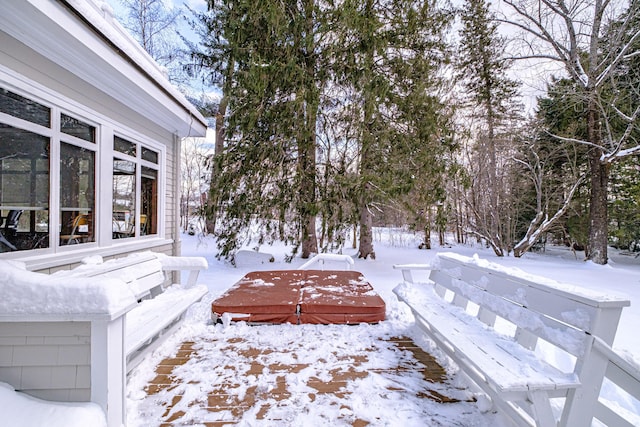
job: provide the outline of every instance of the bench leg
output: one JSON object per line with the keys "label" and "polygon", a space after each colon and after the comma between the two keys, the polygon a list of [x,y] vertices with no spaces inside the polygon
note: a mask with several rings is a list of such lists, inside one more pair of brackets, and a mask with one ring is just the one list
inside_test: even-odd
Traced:
{"label": "bench leg", "polygon": [[528,392],[529,399],[532,403],[533,416],[538,427],[556,427],[556,421],[551,408],[549,396],[547,392],[539,391]]}
{"label": "bench leg", "polygon": [[402,272],[403,280],[408,283],[414,283],[411,270],[404,270],[403,268]]}

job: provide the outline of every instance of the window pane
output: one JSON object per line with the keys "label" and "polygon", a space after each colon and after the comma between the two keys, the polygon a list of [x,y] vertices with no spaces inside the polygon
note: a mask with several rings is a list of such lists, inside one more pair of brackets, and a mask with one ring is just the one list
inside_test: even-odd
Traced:
{"label": "window pane", "polygon": [[2,228],[0,228],[0,252],[45,248],[49,246],[49,138],[0,123],[0,210],[2,217]]}
{"label": "window pane", "polygon": [[153,163],[158,164],[158,153],[145,147],[142,147],[142,150],[141,155],[142,159]]}
{"label": "window pane", "polygon": [[135,185],[136,164],[134,162],[116,159],[114,159],[113,176],[113,238],[120,238],[133,237],[135,234]]}
{"label": "window pane", "polygon": [[44,126],[49,128],[51,120],[51,113],[49,108],[31,100],[6,90],[7,89],[0,88],[0,111],[18,118]]}
{"label": "window pane", "polygon": [[136,144],[133,143],[121,138],[116,136],[114,139],[114,150],[134,157],[137,155]]}
{"label": "window pane", "polygon": [[157,234],[157,210],[158,188],[157,183],[158,171],[147,167],[142,167],[141,171],[142,211],[140,222],[140,235],[151,234]]}
{"label": "window pane", "polygon": [[95,142],[95,127],[69,116],[61,113],[61,131],[69,135],[91,142]]}
{"label": "window pane", "polygon": [[61,205],[60,218],[60,245],[64,245],[89,242],[95,241],[93,223],[93,214],[95,206],[95,152],[69,144],[62,143],[60,159],[60,201]]}

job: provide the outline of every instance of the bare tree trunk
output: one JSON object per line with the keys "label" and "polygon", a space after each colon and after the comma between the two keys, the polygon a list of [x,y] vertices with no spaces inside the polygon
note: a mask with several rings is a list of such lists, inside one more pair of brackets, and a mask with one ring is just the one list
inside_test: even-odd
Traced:
{"label": "bare tree trunk", "polygon": [[[308,113],[313,117],[308,118],[309,124],[309,130],[313,125],[313,133],[305,144],[299,146],[300,155],[298,160],[301,176],[301,206],[300,210],[302,226],[301,247],[302,251],[300,256],[304,259],[308,258],[313,253],[318,253],[316,225],[316,199],[315,166],[316,162],[315,149],[315,114]],[[309,110],[314,107],[308,106]]]}
{"label": "bare tree trunk", "polygon": [[[372,225],[372,216],[368,206],[364,200],[362,200],[360,211],[360,236],[359,243],[358,258],[364,258],[371,257],[371,259],[375,259],[375,253],[373,248]],[[364,187],[368,187],[367,183]]]}
{"label": "bare tree trunk", "polygon": [[[373,172],[373,161],[371,151],[375,143],[375,139],[372,130],[375,108],[375,95],[371,92],[372,88],[364,89],[363,128],[361,136],[360,161],[360,187],[359,192],[360,198],[359,202],[360,218],[360,238],[359,243],[358,258],[366,258],[370,256],[375,260],[375,253],[373,248],[372,229],[372,216],[370,210],[372,198],[371,193],[371,185],[369,181],[369,177]],[[365,75],[364,79],[365,85],[369,85],[373,81],[372,72],[374,65],[374,47],[372,43],[373,33],[373,29],[368,29],[365,39],[368,50],[364,52],[364,65]],[[373,13],[373,0],[366,0],[364,19],[370,19]]]}
{"label": "bare tree trunk", "polygon": [[[607,197],[609,174],[609,164],[601,161],[603,150],[599,148],[594,147],[590,150],[589,157],[591,180],[590,207],[589,222],[589,238],[586,250],[586,258],[598,264],[606,264],[608,260],[607,246],[608,242],[608,220]],[[595,101],[591,100],[589,103],[589,110],[587,114],[588,137],[591,142],[598,146],[601,146],[600,125],[600,118]]]}
{"label": "bare tree trunk", "polygon": [[301,175],[301,206],[302,236],[301,243],[302,249],[301,258],[306,259],[313,253],[318,253],[316,225],[317,206],[316,193],[316,132],[319,97],[315,81],[315,62],[313,53],[314,45],[314,18],[313,14],[314,0],[304,0],[305,21],[306,27],[304,37],[302,41],[303,45],[306,76],[304,91],[304,101],[300,113],[304,120],[303,138],[299,143],[299,171]]}

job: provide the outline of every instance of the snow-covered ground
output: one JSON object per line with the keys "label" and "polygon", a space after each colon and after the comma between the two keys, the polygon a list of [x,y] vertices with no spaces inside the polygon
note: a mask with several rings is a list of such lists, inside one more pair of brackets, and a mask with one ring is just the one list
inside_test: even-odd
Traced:
{"label": "snow-covered ground", "polygon": [[[587,288],[609,295],[622,295],[631,300],[631,307],[625,307],[613,348],[640,367],[640,341],[635,330],[640,323],[640,259],[610,251],[610,265],[602,266],[583,261],[581,252],[575,254],[566,248],[550,247],[543,253],[530,253],[519,259],[511,257],[498,258],[488,249],[478,246],[456,246],[425,251],[416,249],[419,237],[396,230],[376,229],[376,260],[355,260],[354,270],[361,271],[387,304],[387,321],[375,326],[320,326],[316,325],[255,327],[238,324],[214,326],[208,323],[210,302],[249,271],[296,268],[305,261],[297,258],[290,265],[283,260],[288,248],[280,246],[263,246],[259,251],[273,255],[274,262],[269,262],[269,256],[253,256],[246,251],[235,267],[215,259],[215,242],[206,237],[183,235],[183,255],[207,257],[210,269],[201,273],[199,282],[208,285],[210,293],[205,302],[191,309],[189,323],[133,372],[129,380],[128,425],[132,427],[158,425],[165,401],[145,399],[143,389],[154,374],[154,369],[159,360],[173,352],[182,340],[197,338],[212,340],[221,335],[242,337],[258,346],[279,346],[299,342],[304,344],[296,347],[297,358],[309,361],[318,360],[321,354],[329,349],[339,353],[343,349],[365,348],[373,339],[405,334],[419,340],[418,333],[412,326],[412,318],[406,306],[398,302],[392,290],[401,280],[400,272],[392,268],[392,264],[427,263],[440,251],[472,256],[476,254],[497,264]],[[453,406],[431,403],[419,398],[411,401],[397,399],[390,395],[383,398],[373,395],[366,385],[352,389],[354,415],[375,425],[508,426],[507,422],[498,415],[483,411],[474,403],[463,403]],[[302,413],[298,403],[278,407],[278,420],[290,420],[293,425],[339,425],[338,414],[327,413],[327,402],[319,399],[314,402],[304,402]],[[41,404],[0,388],[3,394],[0,404],[0,413],[7,414],[6,409],[20,407],[23,414],[45,411]],[[203,379],[215,380],[215,370],[186,368],[181,372],[183,383],[198,382]],[[69,412],[59,412],[64,414],[58,423],[55,413],[47,418],[47,426],[69,425]],[[256,422],[255,412],[247,411],[243,420],[246,425],[272,425],[267,422]],[[618,403],[632,413],[639,414],[640,408],[631,406],[621,397]],[[81,420],[86,416],[86,405],[73,412]],[[419,379],[404,378],[406,388],[414,387]],[[383,348],[379,355],[382,360],[395,357]],[[25,425],[12,420],[9,415],[9,425]],[[356,250],[345,250],[345,254],[354,255]],[[249,362],[238,357],[237,364]],[[197,420],[199,413],[193,413],[193,418]],[[313,369],[304,375],[314,375]],[[188,408],[177,408],[186,411],[189,420]],[[207,393],[199,388],[196,393]]]}

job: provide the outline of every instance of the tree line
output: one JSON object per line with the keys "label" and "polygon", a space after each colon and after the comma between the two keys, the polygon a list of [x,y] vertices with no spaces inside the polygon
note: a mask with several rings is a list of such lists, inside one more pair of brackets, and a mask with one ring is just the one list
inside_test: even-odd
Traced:
{"label": "tree line", "polygon": [[[445,232],[452,232],[459,244],[473,238],[492,248],[497,256],[520,255],[550,239],[585,251],[587,259],[606,264],[608,244],[629,248],[640,241],[638,115],[640,111],[640,2],[595,0],[505,0],[497,11],[483,0],[466,0],[457,7],[435,1],[411,0],[209,0],[207,11],[188,11],[188,21],[200,39],[188,43],[180,65],[220,89],[220,101],[201,104],[206,115],[216,117],[216,153],[210,158],[211,182],[205,210],[209,231],[218,237],[220,256],[231,258],[237,249],[251,241],[258,245],[284,240],[293,246],[292,256],[357,247],[359,258],[375,257],[371,228],[376,225],[406,225],[425,232],[422,247],[431,247],[432,234],[443,244]],[[525,61],[544,83],[533,113],[523,111],[521,88],[528,82],[512,70]]]}

